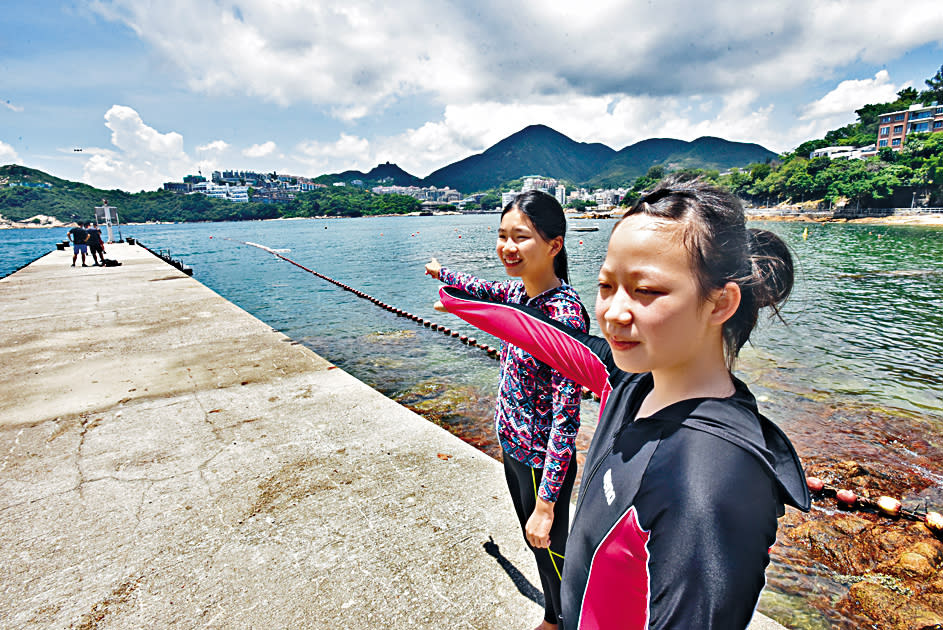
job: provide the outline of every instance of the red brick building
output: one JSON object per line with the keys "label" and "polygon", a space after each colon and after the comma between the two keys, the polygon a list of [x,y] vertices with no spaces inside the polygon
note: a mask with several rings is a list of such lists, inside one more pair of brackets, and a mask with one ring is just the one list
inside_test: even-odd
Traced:
{"label": "red brick building", "polygon": [[907,134],[917,132],[943,132],[943,106],[935,103],[929,106],[914,104],[907,110],[885,113],[880,115],[877,139],[877,149],[888,147],[897,151],[903,146]]}

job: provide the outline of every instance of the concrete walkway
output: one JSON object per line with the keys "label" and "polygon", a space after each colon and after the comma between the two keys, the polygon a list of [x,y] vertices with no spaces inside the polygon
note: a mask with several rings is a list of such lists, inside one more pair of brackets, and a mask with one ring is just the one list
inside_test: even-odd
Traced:
{"label": "concrete walkway", "polygon": [[[137,246],[118,244],[107,249],[121,268],[69,268],[71,252],[54,251],[0,283],[0,628],[475,628],[533,628],[543,611],[530,599],[540,584],[509,504],[499,463],[373,390]],[[778,627],[760,618],[753,629]]]}

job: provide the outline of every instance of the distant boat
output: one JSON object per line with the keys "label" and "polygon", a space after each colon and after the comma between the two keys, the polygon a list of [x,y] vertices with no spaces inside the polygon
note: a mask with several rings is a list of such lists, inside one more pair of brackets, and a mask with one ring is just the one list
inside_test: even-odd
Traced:
{"label": "distant boat", "polygon": [[592,225],[590,226],[576,226],[570,229],[574,231],[583,232],[590,232],[597,231],[600,229],[598,225]]}

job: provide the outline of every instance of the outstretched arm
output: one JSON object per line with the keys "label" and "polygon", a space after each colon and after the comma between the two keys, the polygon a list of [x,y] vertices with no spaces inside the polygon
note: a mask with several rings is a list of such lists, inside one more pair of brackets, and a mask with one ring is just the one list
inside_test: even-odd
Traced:
{"label": "outstretched arm", "polygon": [[455,271],[442,266],[435,257],[425,266],[425,273],[449,286],[456,287],[472,295],[482,298],[503,302],[507,300],[512,283],[485,280],[471,274]]}
{"label": "outstretched arm", "polygon": [[604,339],[578,331],[552,319],[536,309],[521,305],[500,303],[474,296],[453,287],[442,287],[440,291],[440,300],[446,310],[460,317],[474,326],[522,349],[557,370],[565,377],[583,385],[599,395],[603,395],[610,374],[618,369],[613,362],[610,349]]}

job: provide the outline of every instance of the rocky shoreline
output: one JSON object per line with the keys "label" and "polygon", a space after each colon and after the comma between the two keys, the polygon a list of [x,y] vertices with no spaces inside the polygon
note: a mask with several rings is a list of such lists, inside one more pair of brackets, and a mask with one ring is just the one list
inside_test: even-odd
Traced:
{"label": "rocky shoreline", "polygon": [[40,228],[48,228],[69,227],[77,224],[73,222],[65,223],[53,216],[45,215],[36,215],[23,221],[14,221],[6,218],[0,215],[0,229]]}
{"label": "rocky shoreline", "polygon": [[766,214],[761,211],[747,214],[747,219],[755,221],[802,222],[817,223],[840,223],[863,224],[892,225],[932,225],[943,226],[943,214],[897,214],[888,216],[851,218],[837,218],[829,216],[824,217],[801,214],[782,215],[778,214]]}

